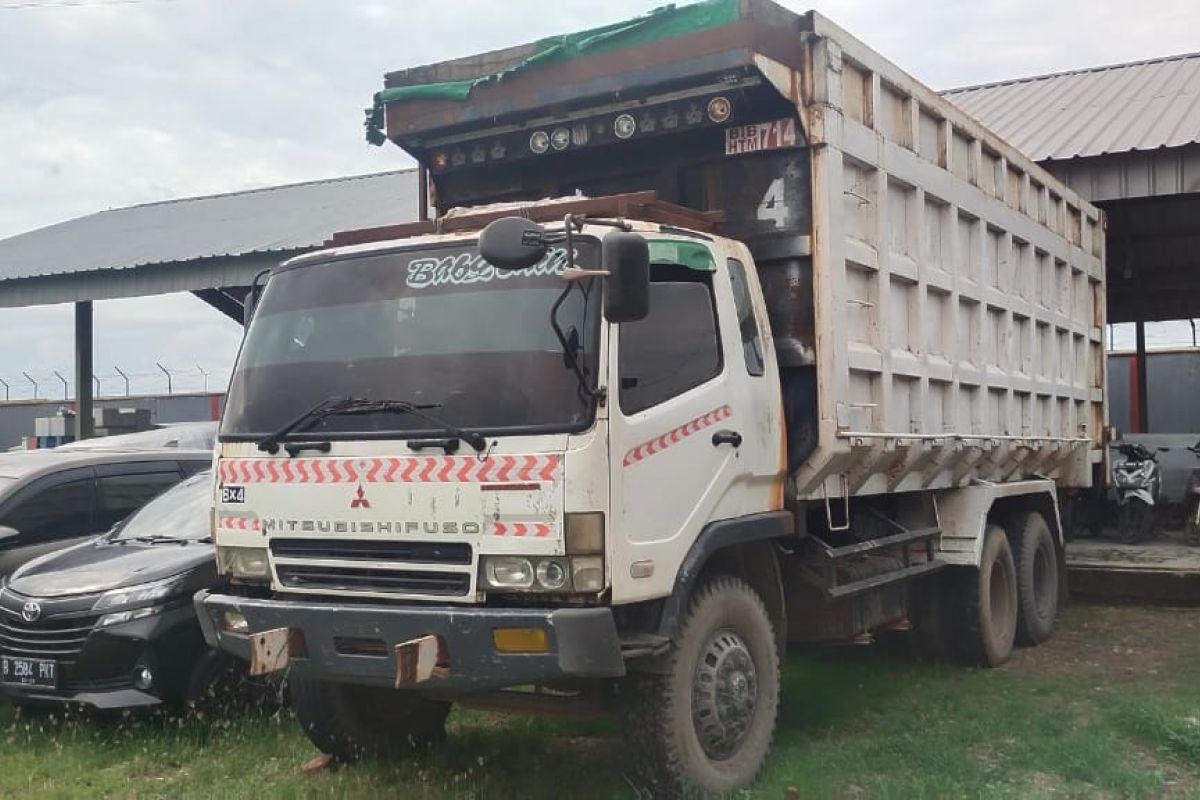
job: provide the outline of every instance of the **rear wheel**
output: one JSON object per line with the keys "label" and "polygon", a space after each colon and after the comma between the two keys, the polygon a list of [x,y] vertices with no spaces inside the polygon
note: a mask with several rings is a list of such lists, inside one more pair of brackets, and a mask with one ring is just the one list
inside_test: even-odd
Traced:
{"label": "rear wheel", "polygon": [[948,643],[959,658],[969,663],[993,667],[1005,663],[1011,655],[1016,632],[1018,612],[1018,597],[1015,565],[1009,541],[1002,527],[988,523],[985,532],[979,569],[961,568],[947,570],[948,603],[946,608]]}
{"label": "rear wheel", "polygon": [[676,643],[653,675],[632,676],[624,712],[625,731],[640,778],[652,788],[655,797],[695,796],[721,796],[753,781],[763,766],[773,738],[779,693],[779,660],[773,628],[761,598],[748,584],[734,577],[720,576],[704,584],[692,597]]}
{"label": "rear wheel", "polygon": [[408,749],[422,749],[445,740],[445,721],[450,709],[450,703],[433,701],[418,695],[393,689],[323,682],[292,677],[289,681],[293,708],[306,735],[317,748],[343,762],[353,762],[364,756],[378,755]]}
{"label": "rear wheel", "polygon": [[1017,638],[1023,644],[1036,645],[1049,639],[1053,633],[1059,602],[1059,569],[1058,552],[1045,519],[1038,513],[1018,514],[1006,521],[1006,528],[1013,552],[1017,579],[1018,605]]}

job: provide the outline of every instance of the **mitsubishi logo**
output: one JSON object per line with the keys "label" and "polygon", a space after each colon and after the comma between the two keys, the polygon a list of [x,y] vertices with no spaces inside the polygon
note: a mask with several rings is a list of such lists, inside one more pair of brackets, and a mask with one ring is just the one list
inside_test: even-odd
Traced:
{"label": "mitsubishi logo", "polygon": [[28,623],[36,622],[41,617],[42,611],[40,604],[33,601],[24,603],[21,614],[23,620]]}
{"label": "mitsubishi logo", "polygon": [[366,499],[364,490],[361,484],[357,488],[356,496],[351,500],[350,508],[370,508],[370,502]]}

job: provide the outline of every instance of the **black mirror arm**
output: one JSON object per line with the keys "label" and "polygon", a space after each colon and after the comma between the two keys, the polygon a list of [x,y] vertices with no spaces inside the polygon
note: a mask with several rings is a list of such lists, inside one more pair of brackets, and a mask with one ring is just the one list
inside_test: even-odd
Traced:
{"label": "black mirror arm", "polygon": [[588,385],[586,374],[579,362],[576,355],[558,321],[557,317],[559,310],[569,294],[576,285],[570,282],[560,294],[553,305],[550,312],[550,325],[559,343],[566,361],[577,379],[579,390],[589,401],[594,401],[601,396],[601,392],[593,389]]}

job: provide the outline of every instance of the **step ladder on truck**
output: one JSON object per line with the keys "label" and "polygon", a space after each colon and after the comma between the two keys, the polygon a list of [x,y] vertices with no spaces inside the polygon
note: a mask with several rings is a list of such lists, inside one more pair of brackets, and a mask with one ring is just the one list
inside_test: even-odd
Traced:
{"label": "step ladder on truck", "polygon": [[751,783],[763,765],[774,733],[783,652],[788,642],[866,641],[883,631],[903,631],[975,664],[1003,664],[1017,641],[1035,645],[1050,636],[1062,589],[1061,498],[1095,480],[1104,414],[1104,246],[1100,212],[990,131],[817,13],[797,15],[765,0],[708,0],[587,32],[389,74],[368,118],[369,138],[398,145],[420,163],[420,220],[335,235],[326,248],[282,263],[249,295],[247,330],[222,421],[214,490],[214,536],[226,587],[195,599],[210,643],[249,660],[254,673],[287,672],[298,719],[318,748],[339,758],[442,740],[452,704],[535,711],[622,708],[638,774],[655,792],[717,794]]}

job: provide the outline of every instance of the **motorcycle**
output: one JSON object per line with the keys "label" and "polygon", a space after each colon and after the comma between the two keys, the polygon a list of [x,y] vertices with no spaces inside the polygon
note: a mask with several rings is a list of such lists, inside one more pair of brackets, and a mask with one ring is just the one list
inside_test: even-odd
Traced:
{"label": "motorcycle", "polygon": [[[1118,509],[1118,535],[1123,542],[1130,543],[1152,539],[1155,522],[1156,510],[1161,498],[1162,476],[1156,453],[1140,444],[1122,443],[1116,447],[1123,460],[1113,464],[1113,483],[1116,490]],[[1160,453],[1167,448],[1159,448]]]}

